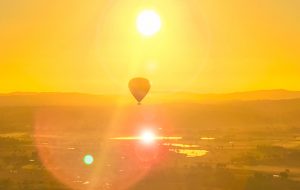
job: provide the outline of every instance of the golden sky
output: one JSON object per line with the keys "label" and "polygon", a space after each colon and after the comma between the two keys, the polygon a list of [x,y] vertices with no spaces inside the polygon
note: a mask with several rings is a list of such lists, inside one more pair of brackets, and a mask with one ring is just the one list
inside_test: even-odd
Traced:
{"label": "golden sky", "polygon": [[[281,88],[300,91],[300,0],[294,0],[161,0],[25,0],[2,0],[0,4],[0,92],[23,91],[52,91],[100,93],[118,93],[127,92],[127,83],[130,78],[137,76],[145,77],[152,81],[152,91],[189,91],[207,93],[211,92],[218,93],[238,91]],[[136,28],[136,18],[143,9],[151,9],[156,11],[160,16],[162,24],[161,30],[155,35],[151,37],[145,37],[139,34]]]}

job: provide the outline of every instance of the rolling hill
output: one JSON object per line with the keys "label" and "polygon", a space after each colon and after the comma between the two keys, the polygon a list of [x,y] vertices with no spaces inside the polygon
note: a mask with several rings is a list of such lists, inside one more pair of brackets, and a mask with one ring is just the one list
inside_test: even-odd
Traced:
{"label": "rolling hill", "polygon": [[96,129],[102,131],[109,128],[113,128],[121,132],[131,132],[143,124],[148,124],[164,128],[170,134],[179,132],[183,134],[187,131],[191,134],[207,131],[208,132],[213,130],[226,131],[268,131],[272,132],[276,131],[295,130],[300,132],[300,93],[296,92],[280,90],[275,90],[271,91],[260,91],[225,94],[204,95],[187,93],[165,94],[154,94],[147,97],[142,106],[137,106],[135,102],[131,96],[101,95],[94,95],[74,93],[22,93],[2,94],[0,97],[0,131],[15,132],[31,130],[36,123],[48,121],[52,128],[56,126],[61,130],[82,131],[94,133]]}
{"label": "rolling hill", "polygon": [[[124,95],[97,95],[93,94],[73,93],[66,93],[47,92],[43,93],[16,93],[0,94],[0,106],[83,106],[87,105],[91,106],[117,104],[131,104],[135,102],[130,94]],[[201,94],[180,92],[178,93],[151,93],[143,100],[144,104],[153,104],[176,103],[214,103],[230,101],[241,101],[264,100],[271,100],[294,99],[300,98],[300,91],[274,90],[262,90],[260,91],[256,91],[242,92],[223,94]]]}

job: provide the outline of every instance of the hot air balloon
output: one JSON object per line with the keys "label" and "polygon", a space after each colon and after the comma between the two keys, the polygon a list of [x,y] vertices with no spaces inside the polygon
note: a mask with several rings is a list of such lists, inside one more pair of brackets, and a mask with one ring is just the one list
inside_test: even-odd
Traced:
{"label": "hot air balloon", "polygon": [[135,78],[133,78],[129,81],[128,86],[130,90],[131,93],[138,102],[138,105],[142,104],[140,103],[147,94],[149,91],[151,86],[149,81],[145,78],[137,77]]}

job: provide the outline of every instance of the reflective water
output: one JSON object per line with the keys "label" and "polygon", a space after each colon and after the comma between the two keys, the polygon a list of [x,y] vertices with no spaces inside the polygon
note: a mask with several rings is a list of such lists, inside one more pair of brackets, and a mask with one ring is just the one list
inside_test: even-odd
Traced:
{"label": "reflective water", "polygon": [[[155,137],[155,140],[176,140],[176,142],[176,143],[173,143],[174,141],[162,143],[163,146],[167,146],[168,147],[168,151],[173,152],[184,155],[187,157],[200,157],[204,156],[209,152],[206,150],[200,149],[200,145],[194,144],[188,144],[178,143],[177,144],[178,140],[182,140],[184,138],[182,137],[174,137],[162,136],[159,136]],[[121,137],[109,138],[112,140],[141,140],[141,137],[137,136],[128,136],[126,137]],[[211,137],[202,137],[199,139],[204,140],[215,140],[215,138]]]}
{"label": "reflective water", "polygon": [[186,157],[200,157],[205,155],[209,152],[205,150],[195,149],[182,149],[170,148],[169,151],[174,152],[180,154],[186,155]]}

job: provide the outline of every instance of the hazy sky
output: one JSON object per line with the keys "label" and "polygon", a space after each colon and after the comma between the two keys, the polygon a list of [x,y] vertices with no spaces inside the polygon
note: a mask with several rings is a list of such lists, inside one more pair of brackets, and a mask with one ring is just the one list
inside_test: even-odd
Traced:
{"label": "hazy sky", "polygon": [[[300,91],[300,0],[161,0],[49,0],[0,0],[0,92],[23,91],[69,91],[99,93],[118,93],[127,91],[127,83],[130,78],[136,76],[148,77],[153,86],[153,91],[174,91],[225,92],[281,88]],[[139,12],[145,9],[153,9],[160,15],[162,24],[161,31],[154,36],[146,38],[140,35],[136,29],[136,19]]]}

